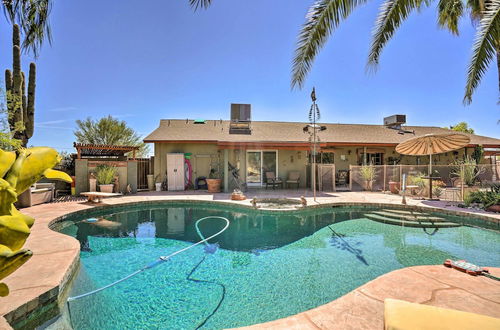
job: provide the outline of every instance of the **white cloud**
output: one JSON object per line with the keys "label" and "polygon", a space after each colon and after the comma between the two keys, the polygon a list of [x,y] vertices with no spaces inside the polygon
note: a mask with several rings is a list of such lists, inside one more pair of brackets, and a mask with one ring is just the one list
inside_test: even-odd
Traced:
{"label": "white cloud", "polygon": [[68,106],[66,107],[62,107],[49,109],[48,111],[53,112],[63,112],[77,110],[77,107],[72,106]]}

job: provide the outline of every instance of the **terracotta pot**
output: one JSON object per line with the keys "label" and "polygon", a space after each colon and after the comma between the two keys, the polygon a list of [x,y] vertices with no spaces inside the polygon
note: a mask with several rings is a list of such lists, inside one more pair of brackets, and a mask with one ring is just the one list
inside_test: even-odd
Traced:
{"label": "terracotta pot", "polygon": [[395,194],[399,194],[400,188],[400,182],[389,181],[389,188],[391,193]]}
{"label": "terracotta pot", "polygon": [[231,200],[246,200],[246,196],[240,193],[232,193],[231,196]]}
{"label": "terracotta pot", "polygon": [[493,205],[487,208],[486,211],[493,212],[495,212],[500,213],[500,204],[495,204],[497,205]]}
{"label": "terracotta pot", "polygon": [[108,193],[112,193],[113,191],[113,189],[114,185],[112,184],[106,184],[102,185],[99,185],[99,188],[101,192]]}
{"label": "terracotta pot", "polygon": [[207,184],[208,188],[208,192],[210,192],[215,193],[220,192],[221,180],[222,179],[206,179]]}

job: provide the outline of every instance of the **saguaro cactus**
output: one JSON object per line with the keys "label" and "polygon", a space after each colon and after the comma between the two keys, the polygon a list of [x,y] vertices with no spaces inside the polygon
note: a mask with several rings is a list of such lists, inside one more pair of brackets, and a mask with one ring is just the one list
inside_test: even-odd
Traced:
{"label": "saguaro cactus", "polygon": [[25,74],[21,70],[20,27],[16,24],[13,27],[13,68],[11,72],[8,68],[5,72],[5,84],[7,96],[7,106],[9,114],[9,123],[10,129],[16,139],[20,140],[23,146],[27,145],[28,140],[32,137],[34,129],[35,96],[36,74],[36,66],[34,62],[30,64],[27,92],[26,91],[26,81]]}

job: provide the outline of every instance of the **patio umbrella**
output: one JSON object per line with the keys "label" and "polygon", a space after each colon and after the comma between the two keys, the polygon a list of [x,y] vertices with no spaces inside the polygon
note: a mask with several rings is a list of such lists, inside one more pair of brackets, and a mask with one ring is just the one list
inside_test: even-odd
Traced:
{"label": "patio umbrella", "polygon": [[429,162],[429,175],[432,175],[432,155],[448,152],[462,148],[469,144],[470,138],[464,134],[452,133],[448,133],[446,134],[428,134],[410,139],[397,145],[396,150],[399,154],[417,156],[428,155],[430,159]]}
{"label": "patio umbrella", "polygon": [[[411,155],[416,156],[429,155],[429,180],[431,181],[432,171],[432,155],[448,152],[462,148],[469,144],[470,138],[464,134],[454,133],[448,133],[444,134],[428,134],[418,137],[413,138],[401,143],[396,146],[396,152],[405,155]],[[432,181],[430,183],[429,195],[432,199]]]}

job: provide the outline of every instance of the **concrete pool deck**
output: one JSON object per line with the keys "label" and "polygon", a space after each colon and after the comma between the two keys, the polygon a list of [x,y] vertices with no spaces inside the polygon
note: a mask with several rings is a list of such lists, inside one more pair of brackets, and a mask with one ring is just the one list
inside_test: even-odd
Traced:
{"label": "concrete pool deck", "polygon": [[[500,283],[481,277],[477,278],[438,266],[420,266],[398,270],[384,275],[340,298],[317,308],[288,318],[267,323],[258,326],[276,328],[289,328],[295,324],[297,328],[310,327],[319,328],[361,329],[365,323],[371,330],[374,326],[382,328],[383,316],[383,298],[396,298],[413,302],[421,302],[437,306],[460,309],[457,301],[474,301],[469,311],[492,316],[500,317]],[[22,212],[34,216],[36,220],[25,246],[33,251],[33,257],[23,266],[4,280],[11,290],[9,296],[0,299],[0,329],[8,328],[7,322],[13,324],[19,322],[40,310],[40,306],[56,305],[74,271],[79,264],[79,243],[74,238],[51,230],[48,225],[58,218],[66,214],[99,206],[150,201],[188,200],[227,202],[249,206],[249,201],[229,201],[230,194],[221,193],[215,194],[186,192],[149,192],[115,198],[104,199],[101,204],[90,204],[80,201],[45,204],[23,209]],[[348,205],[371,204],[375,206],[401,205],[401,196],[379,193],[355,192],[319,193],[315,203],[310,191],[288,190],[258,190],[247,193],[248,198],[255,196],[262,198],[280,197],[297,198],[305,196],[309,206],[331,204]],[[496,214],[460,209],[443,202],[433,202],[407,198],[408,206],[424,207],[430,210],[435,208],[446,213],[458,212],[480,218],[490,223],[500,225],[500,214]],[[439,279],[432,277],[427,280],[422,277],[428,277],[434,272]],[[500,277],[500,269],[493,269],[494,274]],[[367,323],[363,320],[372,320],[376,323]],[[473,289],[477,285],[483,289]],[[384,278],[390,275],[390,281]],[[424,283],[435,283],[428,286]],[[429,298],[422,300],[420,296]],[[492,315],[492,310],[498,314]]]}

